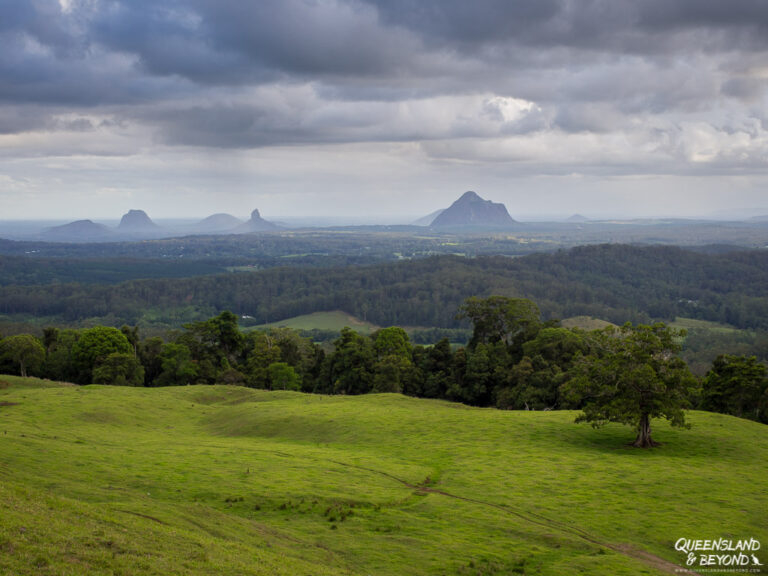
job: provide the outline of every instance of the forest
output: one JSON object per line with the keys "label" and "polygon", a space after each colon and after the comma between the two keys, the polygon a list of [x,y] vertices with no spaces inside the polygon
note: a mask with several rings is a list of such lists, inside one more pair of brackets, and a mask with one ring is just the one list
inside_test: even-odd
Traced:
{"label": "forest", "polygon": [[768,251],[744,251],[725,254],[705,254],[674,247],[641,247],[605,244],[515,258],[500,256],[467,257],[439,256],[374,265],[314,268],[282,267],[262,270],[257,273],[242,271],[185,278],[136,279],[114,285],[56,281],[48,284],[7,284],[0,287],[0,314],[52,318],[69,324],[112,315],[116,325],[138,323],[147,309],[158,308],[172,312],[187,307],[198,307],[204,315],[225,310],[252,317],[255,325],[316,311],[340,309],[380,325],[398,324],[448,328],[460,326],[454,311],[469,296],[495,293],[536,299],[546,318],[562,318],[578,315],[591,315],[616,323],[674,319],[680,316],[725,323],[743,329],[768,329]]}
{"label": "forest", "polygon": [[[229,309],[240,317],[242,326],[257,326],[312,312],[341,310],[379,326],[399,325],[410,328],[468,330],[468,321],[456,317],[456,310],[467,297],[498,295],[529,298],[537,302],[546,321],[587,315],[620,325],[626,322],[647,323],[685,318],[719,323],[738,330],[727,333],[691,328],[684,353],[701,370],[719,353],[756,354],[765,361],[768,339],[768,251],[752,250],[722,253],[706,253],[668,246],[638,246],[602,244],[519,257],[499,256],[433,256],[357,266],[278,267],[256,270],[237,268],[231,272],[176,278],[142,278],[114,284],[58,281],[34,284],[2,283],[0,290],[0,333],[32,332],[40,335],[43,326],[80,327],[98,324],[117,327],[124,325],[139,326],[145,335],[161,335],[188,322],[200,321]],[[73,274],[94,263],[89,259],[59,262]],[[7,258],[0,261],[0,278],[8,278]]]}
{"label": "forest", "polygon": [[[595,398],[605,398],[608,390],[638,390],[633,398],[607,404],[609,408],[630,403],[664,408],[650,416],[684,419],[682,409],[692,407],[727,413],[768,423],[768,382],[765,365],[753,357],[719,354],[702,380],[695,377],[678,355],[684,333],[661,324],[610,327],[592,331],[564,328],[555,321],[543,321],[538,306],[529,299],[495,296],[465,300],[457,314],[471,322],[473,335],[466,346],[453,348],[445,338],[430,346],[414,345],[404,329],[393,325],[366,336],[345,327],[331,346],[324,347],[290,329],[240,331],[237,316],[230,312],[189,324],[165,337],[142,338],[137,327],[69,329],[46,328],[41,340],[27,333],[0,339],[0,372],[42,376],[54,380],[86,384],[164,386],[225,383],[263,389],[299,390],[312,393],[354,395],[370,393],[395,392],[418,397],[443,399],[479,406],[524,410],[588,409]],[[596,411],[595,420],[610,420],[605,406]],[[619,415],[636,425],[636,413]],[[600,383],[607,387],[599,393],[592,389]]]}
{"label": "forest", "polygon": [[[326,234],[324,249],[337,242],[337,256],[318,256],[313,264],[279,256],[276,251],[288,252],[296,247],[273,238],[216,238],[226,250],[206,242],[195,244],[194,257],[160,260],[154,257],[162,247],[181,250],[180,240],[117,245],[117,257],[107,258],[108,248],[101,245],[64,245],[56,255],[40,255],[27,243],[4,243],[20,253],[22,245],[34,254],[0,256],[0,335],[31,333],[41,338],[44,327],[137,326],[143,335],[165,337],[168,331],[232,310],[245,330],[310,313],[339,310],[377,326],[404,326],[414,343],[430,345],[447,336],[453,344],[467,344],[470,323],[455,314],[467,297],[498,295],[536,300],[545,321],[590,317],[620,325],[626,322],[649,324],[654,322],[683,323],[688,332],[681,355],[697,375],[702,376],[719,354],[747,355],[768,362],[768,253],[764,250],[695,250],[669,246],[591,245],[521,256],[503,255],[423,255],[391,261],[357,255],[365,264],[348,264],[352,251],[365,252],[357,231],[353,240]],[[274,261],[263,268],[246,253],[235,257],[236,248],[251,247]],[[381,256],[403,239],[398,233],[384,243],[379,234],[375,252]],[[328,343],[338,337],[337,331],[310,330],[303,335]],[[470,238],[458,248],[465,250],[476,241],[490,250],[489,238]],[[314,235],[298,239],[302,244]]]}

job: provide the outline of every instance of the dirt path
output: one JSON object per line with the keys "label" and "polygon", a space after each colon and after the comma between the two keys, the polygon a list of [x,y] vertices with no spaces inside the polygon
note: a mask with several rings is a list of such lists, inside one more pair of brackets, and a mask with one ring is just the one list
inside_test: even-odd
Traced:
{"label": "dirt path", "polygon": [[651,553],[628,544],[616,544],[603,541],[597,537],[577,527],[553,520],[533,512],[522,512],[508,506],[454,494],[429,486],[427,482],[415,485],[405,480],[386,472],[344,462],[332,460],[336,464],[369,472],[389,478],[417,492],[435,494],[499,510],[533,524],[566,533],[598,546],[603,547],[640,561],[656,570],[672,574],[680,574],[683,569],[688,574],[698,574]]}
{"label": "dirt path", "polygon": [[144,518],[148,519],[155,522],[163,525],[167,525],[167,523],[155,517],[145,514],[133,511],[120,509],[113,509],[117,512],[125,513]]}

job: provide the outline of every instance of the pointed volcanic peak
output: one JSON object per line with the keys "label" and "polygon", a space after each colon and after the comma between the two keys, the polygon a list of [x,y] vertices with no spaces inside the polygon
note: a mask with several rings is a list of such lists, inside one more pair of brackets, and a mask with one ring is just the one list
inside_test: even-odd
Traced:
{"label": "pointed volcanic peak", "polygon": [[90,220],[79,220],[66,224],[50,228],[44,231],[41,235],[45,241],[60,242],[100,242],[114,240],[114,234],[111,228],[104,225],[96,223]]}
{"label": "pointed volcanic peak", "polygon": [[591,220],[590,219],[582,215],[577,213],[572,215],[568,218],[567,217],[566,222],[573,223],[583,223],[588,222]]}
{"label": "pointed volcanic peak", "polygon": [[123,215],[120,223],[117,229],[121,232],[152,231],[156,231],[159,227],[155,224],[143,210],[128,210],[130,211]]}
{"label": "pointed volcanic peak", "polygon": [[278,226],[272,222],[265,220],[261,217],[258,209],[254,209],[249,220],[234,229],[233,233],[244,234],[276,230]]}
{"label": "pointed volcanic peak", "polygon": [[483,199],[473,191],[468,191],[435,218],[430,225],[434,227],[460,227],[469,228],[508,227],[516,223],[509,214],[504,204],[498,203]]}
{"label": "pointed volcanic peak", "polygon": [[226,213],[218,213],[207,217],[194,225],[195,230],[201,232],[208,233],[231,232],[244,223],[241,219]]}

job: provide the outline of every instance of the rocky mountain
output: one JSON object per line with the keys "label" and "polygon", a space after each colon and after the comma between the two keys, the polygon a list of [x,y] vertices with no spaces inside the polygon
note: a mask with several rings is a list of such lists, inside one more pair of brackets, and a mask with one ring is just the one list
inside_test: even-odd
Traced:
{"label": "rocky mountain", "polygon": [[79,220],[70,223],[50,228],[42,232],[41,237],[44,241],[59,242],[102,242],[116,239],[112,229],[104,225],[96,223],[90,220]]}
{"label": "rocky mountain", "polygon": [[440,214],[432,221],[431,226],[436,227],[505,227],[512,226],[515,222],[509,214],[504,204],[498,203],[483,199],[473,191],[468,191]]}
{"label": "rocky mountain", "polygon": [[116,229],[116,233],[121,239],[128,240],[132,240],[155,239],[168,236],[169,232],[153,222],[147,214],[142,210],[130,210],[122,216],[120,223]]}
{"label": "rocky mountain", "polygon": [[149,217],[143,210],[131,210],[122,216],[120,223],[117,228],[120,232],[155,231],[160,228]]}
{"label": "rocky mountain", "polygon": [[235,228],[232,232],[239,234],[244,234],[258,232],[269,231],[278,229],[278,226],[272,222],[265,220],[261,217],[258,209],[254,209],[249,220]]}

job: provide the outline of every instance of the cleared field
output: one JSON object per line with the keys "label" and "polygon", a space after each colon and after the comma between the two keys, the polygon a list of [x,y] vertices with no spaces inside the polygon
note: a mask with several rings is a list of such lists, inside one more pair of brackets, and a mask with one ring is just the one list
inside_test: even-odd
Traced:
{"label": "cleared field", "polygon": [[609,326],[615,326],[615,324],[601,319],[588,316],[575,316],[561,320],[561,325],[566,328],[580,328],[584,330],[595,330],[605,328]]}
{"label": "cleared field", "polygon": [[380,328],[373,324],[361,320],[343,311],[330,311],[328,312],[318,312],[310,314],[298,316],[267,324],[266,327],[285,327],[298,330],[311,330],[313,329],[339,331],[345,327],[351,328],[361,333],[368,334]]}
{"label": "cleared field", "polygon": [[633,431],[618,425],[599,430],[573,423],[573,412],[505,412],[393,395],[330,397],[219,386],[152,389],[60,385],[0,376],[0,574],[387,574],[671,574],[685,557],[673,547],[678,538],[754,538],[768,544],[768,427],[722,415],[692,412],[693,429],[680,431],[657,422],[654,435],[664,446],[650,451],[627,448]]}
{"label": "cleared field", "polygon": [[710,321],[679,317],[669,324],[669,325],[677,329],[683,329],[690,330],[707,331],[723,335],[734,334],[743,332],[743,330],[735,327]]}

